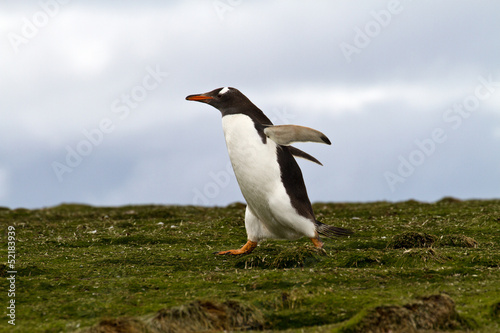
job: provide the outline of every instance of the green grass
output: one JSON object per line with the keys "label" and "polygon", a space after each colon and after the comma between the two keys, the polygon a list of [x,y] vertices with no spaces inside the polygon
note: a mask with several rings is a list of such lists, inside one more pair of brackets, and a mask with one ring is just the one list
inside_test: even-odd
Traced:
{"label": "green grass", "polygon": [[[235,301],[259,310],[263,314],[266,329],[313,332],[350,331],[375,307],[385,305],[399,306],[413,302],[419,297],[445,293],[453,299],[462,323],[462,331],[489,332],[500,331],[500,201],[462,201],[444,199],[431,205],[414,201],[396,203],[318,203],[313,206],[319,221],[356,231],[350,238],[324,239],[324,251],[315,250],[309,240],[289,241],[266,241],[247,256],[216,256],[212,252],[241,247],[246,241],[244,222],[244,205],[236,204],[220,208],[206,208],[187,206],[131,206],[112,208],[99,208],[83,205],[63,205],[42,210],[8,209],[0,208],[0,236],[2,285],[6,287],[7,226],[16,227],[16,327],[10,327],[4,314],[0,322],[0,332],[10,328],[12,332],[69,332],[95,325],[102,320],[125,317],[138,319],[154,316],[159,310],[177,307],[197,301],[229,302]],[[0,292],[0,306],[5,309],[9,299],[6,292]],[[415,244],[406,243],[408,236],[420,235]]]}

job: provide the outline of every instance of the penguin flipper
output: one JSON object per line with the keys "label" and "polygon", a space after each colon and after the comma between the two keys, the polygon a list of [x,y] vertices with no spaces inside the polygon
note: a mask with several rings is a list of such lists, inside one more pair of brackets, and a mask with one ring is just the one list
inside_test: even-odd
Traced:
{"label": "penguin flipper", "polygon": [[296,157],[302,158],[318,164],[322,166],[324,165],[318,160],[314,157],[307,153],[297,148],[292,146],[288,146],[288,149],[291,154]]}
{"label": "penguin flipper", "polygon": [[331,144],[330,140],[321,132],[308,127],[301,126],[295,125],[278,125],[276,126],[269,126],[264,129],[264,134],[279,145],[287,146],[294,142],[316,142],[320,143]]}

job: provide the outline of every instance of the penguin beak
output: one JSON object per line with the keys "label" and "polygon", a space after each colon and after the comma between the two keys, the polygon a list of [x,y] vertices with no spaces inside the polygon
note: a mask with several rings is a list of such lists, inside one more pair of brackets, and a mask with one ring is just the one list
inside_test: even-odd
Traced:
{"label": "penguin beak", "polygon": [[205,94],[196,94],[194,95],[190,95],[186,97],[186,100],[196,101],[205,102],[208,100],[210,100],[214,98]]}

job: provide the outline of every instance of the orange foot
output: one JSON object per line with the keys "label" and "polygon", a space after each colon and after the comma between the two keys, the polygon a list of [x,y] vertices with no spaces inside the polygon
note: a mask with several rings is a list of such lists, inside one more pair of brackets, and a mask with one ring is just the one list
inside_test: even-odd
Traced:
{"label": "orange foot", "polygon": [[257,246],[257,242],[255,242],[248,240],[246,244],[241,248],[236,250],[230,250],[226,251],[216,252],[216,254],[221,255],[233,255],[248,254],[252,252],[255,248]]}
{"label": "orange foot", "polygon": [[319,237],[315,238],[310,238],[313,243],[315,247],[321,249],[323,247],[323,243],[319,238]]}

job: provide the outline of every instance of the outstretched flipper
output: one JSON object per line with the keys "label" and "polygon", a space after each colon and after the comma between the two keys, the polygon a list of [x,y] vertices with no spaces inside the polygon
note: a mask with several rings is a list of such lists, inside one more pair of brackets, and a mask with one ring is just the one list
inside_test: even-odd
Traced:
{"label": "outstretched flipper", "polygon": [[308,127],[301,126],[295,125],[278,125],[276,126],[269,126],[264,129],[264,134],[269,138],[275,142],[280,145],[287,146],[294,142],[316,142],[320,143],[331,144],[330,140],[321,132]]}
{"label": "outstretched flipper", "polygon": [[297,148],[292,146],[288,146],[289,151],[293,156],[305,159],[323,166],[323,164],[318,160],[314,157],[307,153]]}

